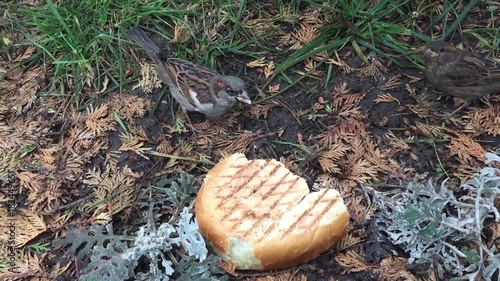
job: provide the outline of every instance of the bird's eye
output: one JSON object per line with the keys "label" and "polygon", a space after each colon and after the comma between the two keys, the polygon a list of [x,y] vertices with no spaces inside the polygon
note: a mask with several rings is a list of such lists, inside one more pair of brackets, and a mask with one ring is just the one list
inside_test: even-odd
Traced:
{"label": "bird's eye", "polygon": [[446,50],[444,48],[440,48],[439,51],[440,52],[444,52]]}

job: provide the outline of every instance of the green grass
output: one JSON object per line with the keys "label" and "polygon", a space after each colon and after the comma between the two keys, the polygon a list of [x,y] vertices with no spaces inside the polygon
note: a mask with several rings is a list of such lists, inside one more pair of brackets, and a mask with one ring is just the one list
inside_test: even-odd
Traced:
{"label": "green grass", "polygon": [[[488,28],[479,28],[463,29],[461,23],[464,19],[477,5],[481,1],[477,0],[471,1],[466,5],[460,1],[443,1],[442,12],[436,11],[436,1],[426,0],[415,1],[409,0],[382,0],[373,5],[373,1],[357,0],[341,0],[326,2],[318,0],[305,0],[299,2],[322,9],[326,12],[334,14],[334,20],[320,30],[320,35],[308,44],[290,55],[282,64],[278,66],[273,77],[261,88],[263,89],[269,85],[274,78],[282,76],[285,71],[308,58],[310,58],[323,51],[328,51],[330,56],[333,50],[349,47],[367,64],[369,63],[367,55],[370,51],[378,56],[388,59],[400,67],[407,67],[424,69],[424,62],[417,49],[432,40],[444,39],[450,41],[459,40],[460,30],[465,36],[475,37],[484,46],[498,56],[498,49],[500,42],[499,28],[495,27],[493,10],[489,15],[494,27]],[[420,32],[416,27],[412,12],[417,12],[422,16],[426,16],[430,21],[426,30]],[[433,27],[437,25],[441,26],[443,31],[441,37],[433,38]],[[277,96],[292,86],[299,83],[299,79],[273,96]],[[325,83],[325,88],[328,81],[331,70],[331,65]]]}
{"label": "green grass", "polygon": [[[500,41],[499,30],[494,21],[489,28],[464,28],[461,23],[480,1],[442,1],[443,5],[440,10],[436,8],[436,1],[426,0],[382,0],[377,2],[361,0],[340,0],[327,2],[316,0],[276,1],[277,14],[272,16],[276,26],[257,36],[252,30],[260,25],[245,25],[246,20],[267,16],[266,3],[262,1],[203,0],[173,3],[161,0],[67,0],[61,1],[47,0],[45,5],[28,9],[18,6],[14,0],[0,5],[0,9],[11,21],[0,24],[0,29],[21,30],[26,38],[20,45],[31,45],[39,47],[28,63],[43,63],[51,74],[50,85],[40,94],[69,97],[80,109],[100,95],[113,91],[122,91],[136,76],[126,76],[127,70],[137,74],[138,66],[129,51],[135,46],[124,36],[124,30],[138,24],[166,44],[172,38],[175,24],[184,27],[191,40],[174,46],[172,55],[182,58],[186,58],[215,69],[225,69],[223,57],[233,55],[247,60],[239,62],[242,66],[240,73],[230,73],[234,75],[241,75],[244,63],[253,59],[270,55],[286,59],[277,63],[274,75],[263,88],[278,77],[288,82],[288,86],[282,87],[282,91],[291,87],[302,87],[300,79],[292,79],[286,72],[296,65],[322,51],[326,51],[331,55],[335,49],[350,48],[367,64],[369,52],[393,61],[397,66],[422,68],[424,62],[415,50],[432,39],[433,25],[440,25],[443,30],[442,34],[447,40],[458,39],[461,35],[478,40],[483,46],[498,56]],[[332,21],[324,25],[315,39],[296,51],[278,49],[276,31],[284,27],[280,23],[284,16],[288,4],[295,23],[299,20],[298,11],[307,7],[321,8],[323,14],[332,14]],[[425,30],[418,30],[412,17],[413,11],[426,16],[430,24]],[[330,65],[325,80],[319,84],[327,86],[332,70]],[[495,10],[486,15],[494,20]],[[9,50],[2,44],[2,50],[5,54]],[[316,66],[322,67],[323,61]]]}
{"label": "green grass", "polygon": [[31,250],[37,254],[42,254],[47,252],[51,249],[50,248],[48,243],[43,243],[39,242],[37,243],[28,245],[27,248]]}
{"label": "green grass", "polygon": [[[242,54],[247,52],[242,49],[256,41],[241,22],[246,12],[246,0],[235,4],[231,1],[201,1],[190,3],[169,4],[169,1],[114,0],[72,0],[58,1],[48,0],[46,5],[29,9],[18,7],[13,0],[7,5],[3,4],[4,8],[24,20],[13,24],[12,29],[20,29],[24,33],[26,42],[21,45],[32,45],[38,47],[38,53],[33,56],[32,60],[41,61],[53,75],[50,85],[42,94],[70,97],[80,107],[98,92],[122,91],[130,79],[125,75],[128,67],[138,69],[129,51],[132,44],[124,35],[124,31],[133,25],[140,25],[164,38],[165,43],[172,37],[175,23],[187,28],[191,38],[189,44],[177,46],[174,55],[183,58],[189,58],[209,67],[217,68],[218,57],[231,53]],[[210,29],[221,35],[211,39],[206,31]]]}
{"label": "green grass", "polygon": [[31,44],[39,48],[39,58],[47,67],[53,71],[53,78],[45,94],[68,96],[79,106],[83,100],[105,90],[115,90],[115,87],[106,87],[110,84],[122,89],[127,79],[125,73],[127,66],[127,61],[131,59],[127,52],[127,45],[123,38],[123,29],[146,17],[169,18],[180,17],[189,12],[169,9],[161,6],[161,1],[144,3],[130,0],[115,1],[85,0],[87,1],[71,0],[61,1],[57,3],[48,0],[46,5],[30,9],[19,9],[15,11],[27,19],[24,26],[26,40]]}
{"label": "green grass", "polygon": [[30,9],[20,8],[14,12],[26,19],[21,27],[27,42],[23,43],[38,47],[39,52],[33,58],[42,62],[53,74],[53,78],[43,94],[65,96],[70,97],[79,107],[83,100],[104,90],[111,91],[118,89],[122,90],[127,80],[125,73],[131,57],[128,53],[128,44],[123,37],[123,30],[144,18],[171,19],[189,14],[189,11],[169,9],[161,6],[162,1],[146,2],[129,0],[113,1],[85,0],[87,1],[69,0],[58,3],[48,0],[46,5]]}

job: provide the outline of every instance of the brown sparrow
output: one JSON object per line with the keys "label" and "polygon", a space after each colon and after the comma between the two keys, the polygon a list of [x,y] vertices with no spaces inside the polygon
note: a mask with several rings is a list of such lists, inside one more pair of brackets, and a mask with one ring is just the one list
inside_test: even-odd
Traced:
{"label": "brown sparrow", "polygon": [[500,64],[494,60],[487,58],[471,52],[459,49],[447,42],[443,41],[433,41],[428,43],[423,54],[426,65],[426,69],[425,73],[428,80],[435,88],[443,92],[443,94],[458,97],[464,99],[465,103],[452,113],[451,115],[459,111],[469,104],[472,99],[500,92]]}
{"label": "brown sparrow", "polygon": [[226,113],[240,101],[247,104],[251,104],[251,101],[244,87],[244,81],[237,77],[221,75],[208,68],[198,66],[190,62],[175,58],[169,58],[164,61],[160,60],[159,55],[159,49],[155,43],[151,40],[145,32],[138,27],[133,27],[126,32],[135,42],[143,48],[156,65],[158,74],[161,80],[169,86],[172,95],[182,107],[184,111],[194,111],[202,113],[209,118],[218,118]]}

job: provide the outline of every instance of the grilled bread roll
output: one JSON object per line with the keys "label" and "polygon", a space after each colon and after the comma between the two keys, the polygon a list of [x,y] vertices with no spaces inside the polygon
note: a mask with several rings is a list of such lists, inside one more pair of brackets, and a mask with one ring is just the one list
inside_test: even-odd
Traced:
{"label": "grilled bread roll", "polygon": [[313,259],[329,248],[346,234],[349,220],[348,212],[338,191],[331,189],[323,189],[317,192],[310,192],[305,180],[293,174],[282,164],[275,160],[247,160],[244,154],[234,154],[221,161],[209,171],[199,192],[195,207],[196,215],[201,233],[215,252],[222,256],[224,260],[234,265],[239,269],[266,270],[290,267]]}

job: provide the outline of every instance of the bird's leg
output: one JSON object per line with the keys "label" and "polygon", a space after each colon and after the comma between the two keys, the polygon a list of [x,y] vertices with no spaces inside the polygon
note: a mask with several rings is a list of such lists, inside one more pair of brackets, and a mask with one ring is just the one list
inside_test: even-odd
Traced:
{"label": "bird's leg", "polygon": [[454,114],[459,113],[472,102],[471,101],[470,99],[464,99],[464,103],[460,106],[454,111],[450,114],[447,116],[450,117],[454,115]]}
{"label": "bird's leg", "polygon": [[188,113],[186,110],[183,110],[184,113],[186,117],[187,123],[188,121],[188,126],[189,126],[191,131],[192,131],[194,137],[195,137],[196,139],[197,135],[196,133],[199,131],[193,126]]}

